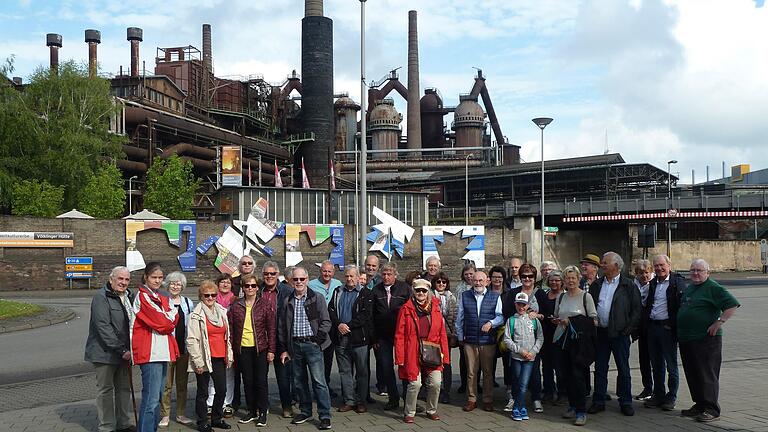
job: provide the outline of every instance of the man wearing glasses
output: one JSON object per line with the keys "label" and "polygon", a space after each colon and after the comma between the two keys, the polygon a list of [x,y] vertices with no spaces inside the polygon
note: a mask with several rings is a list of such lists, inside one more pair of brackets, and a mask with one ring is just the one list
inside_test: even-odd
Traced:
{"label": "man wearing glasses", "polygon": [[710,278],[708,263],[702,259],[696,259],[691,263],[690,270],[691,284],[684,290],[679,310],[677,314],[677,334],[683,368],[694,405],[690,409],[682,410],[682,415],[695,418],[698,422],[710,422],[718,419],[720,415],[720,407],[718,402],[719,386],[719,375],[722,359],[722,327],[733,315],[741,303],[725,288]]}
{"label": "man wearing glasses", "polygon": [[[322,261],[321,268],[321,272],[320,277],[309,281],[308,287],[324,297],[326,305],[330,304],[331,298],[333,296],[334,290],[342,285],[341,281],[332,277],[335,275],[335,266],[330,260]],[[336,398],[337,394],[330,386],[330,381],[335,349],[332,343],[324,351],[325,376],[331,398]]]}
{"label": "man wearing glasses", "polygon": [[[307,287],[308,275],[303,267],[294,267],[291,276],[294,287],[293,295],[289,295],[282,305],[279,313],[283,318],[279,320],[277,350],[280,354],[280,361],[284,364],[293,359],[294,385],[298,394],[301,412],[293,417],[292,424],[302,424],[312,418],[313,392],[316,399],[318,414],[320,421],[318,427],[321,431],[331,429],[330,398],[324,373],[323,358],[323,350],[330,346],[331,342],[328,336],[331,326],[326,303],[323,297]],[[308,370],[312,385],[312,391],[308,385]]]}
{"label": "man wearing glasses", "polygon": [[[277,323],[276,328],[279,328],[282,317],[280,313],[283,310],[279,307],[291,294],[293,289],[285,283],[279,281],[278,277],[280,273],[279,265],[273,261],[267,261],[262,267],[262,282],[260,290],[265,299],[276,312]],[[294,391],[292,378],[293,372],[291,363],[284,364],[279,361],[274,361],[273,365],[278,386],[282,409],[283,418],[289,418],[293,417],[292,404],[292,396]]]}

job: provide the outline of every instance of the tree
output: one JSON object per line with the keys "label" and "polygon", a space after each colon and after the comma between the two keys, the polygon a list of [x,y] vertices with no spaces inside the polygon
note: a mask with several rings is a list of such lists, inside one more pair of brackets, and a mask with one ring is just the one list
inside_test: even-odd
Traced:
{"label": "tree", "polygon": [[[7,86],[0,86],[0,183],[0,203],[8,204],[10,186],[23,179],[41,179],[53,186],[64,186],[64,206],[70,208],[75,207],[79,191],[83,186],[83,179],[92,176],[106,161],[110,162],[122,156],[121,144],[127,142],[127,138],[109,132],[109,119],[118,111],[110,94],[110,82],[101,78],[88,78],[86,67],[70,61],[59,65],[58,73],[54,74],[46,69],[38,69],[22,92]],[[7,62],[2,73],[6,74],[12,71],[12,63]]]}
{"label": "tree", "polygon": [[12,189],[12,214],[19,215],[43,217],[55,217],[61,210],[64,194],[64,187],[60,186],[53,186],[44,180],[40,181],[35,179],[31,180],[23,180],[15,184]]}
{"label": "tree", "polygon": [[85,186],[80,190],[79,194],[78,207],[84,212],[97,218],[108,219],[120,217],[123,213],[125,205],[126,193],[123,187],[122,175],[119,169],[114,165],[104,165],[96,174],[91,176]]}
{"label": "tree", "polygon": [[167,161],[156,158],[147,173],[146,190],[144,201],[144,207],[173,219],[192,219],[194,215],[191,209],[196,192],[200,185],[200,180],[194,176],[191,162],[182,159],[173,154]]}

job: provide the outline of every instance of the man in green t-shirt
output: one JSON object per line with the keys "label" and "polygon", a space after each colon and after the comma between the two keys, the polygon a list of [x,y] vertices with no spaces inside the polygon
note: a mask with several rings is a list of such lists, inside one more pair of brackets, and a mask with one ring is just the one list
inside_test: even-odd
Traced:
{"label": "man in green t-shirt", "polygon": [[692,417],[701,422],[708,422],[719,419],[720,407],[718,403],[719,383],[719,374],[722,361],[722,325],[730,319],[740,304],[726,288],[709,278],[709,264],[701,258],[691,262],[690,271],[691,284],[683,291],[680,307],[677,316],[677,332],[682,363],[691,396],[694,404],[690,409],[682,410],[682,415]]}

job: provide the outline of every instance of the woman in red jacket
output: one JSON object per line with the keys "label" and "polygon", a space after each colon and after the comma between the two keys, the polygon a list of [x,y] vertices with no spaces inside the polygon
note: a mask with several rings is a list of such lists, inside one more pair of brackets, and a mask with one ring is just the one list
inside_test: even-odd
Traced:
{"label": "woman in red jacket", "polygon": [[269,406],[267,376],[269,363],[273,362],[276,348],[276,319],[275,310],[267,299],[262,297],[258,280],[254,274],[243,275],[241,282],[241,287],[244,297],[238,300],[230,306],[228,313],[231,335],[231,343],[235,356],[235,360],[243,376],[246,401],[249,413],[238,422],[244,424],[256,421],[256,426],[263,427],[267,425],[267,413]]}
{"label": "woman in red jacket", "polygon": [[[404,417],[404,423],[413,423],[416,410],[417,397],[422,384],[422,376],[427,387],[426,408],[426,414],[429,419],[436,420],[441,419],[437,413],[437,406],[442,379],[443,365],[450,364],[449,352],[446,329],[439,302],[432,294],[430,281],[416,278],[413,282],[413,297],[403,305],[399,312],[395,334],[395,362],[398,366],[398,374],[401,379],[407,382],[407,389],[405,398]],[[430,343],[439,345],[443,363],[434,367],[422,365],[419,346],[425,343]]]}

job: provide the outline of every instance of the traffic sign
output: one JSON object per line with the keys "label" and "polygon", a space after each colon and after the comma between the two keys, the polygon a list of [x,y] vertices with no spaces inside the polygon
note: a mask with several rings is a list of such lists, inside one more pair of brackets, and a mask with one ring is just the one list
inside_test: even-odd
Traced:
{"label": "traffic sign", "polygon": [[68,271],[92,271],[94,267],[90,264],[78,264],[76,265],[65,265],[65,270]]}
{"label": "traffic sign", "polygon": [[93,264],[93,258],[91,257],[66,257],[65,262],[65,264]]}
{"label": "traffic sign", "polygon": [[553,227],[545,226],[544,228],[544,232],[555,233],[556,233],[559,231],[559,227]]}
{"label": "traffic sign", "polygon": [[68,279],[89,279],[93,277],[93,274],[90,272],[66,272],[65,274],[65,278]]}

